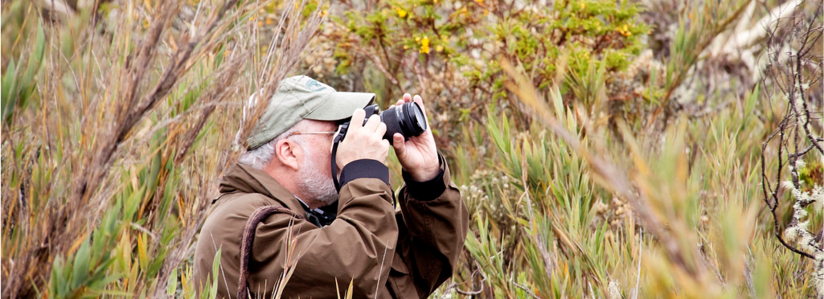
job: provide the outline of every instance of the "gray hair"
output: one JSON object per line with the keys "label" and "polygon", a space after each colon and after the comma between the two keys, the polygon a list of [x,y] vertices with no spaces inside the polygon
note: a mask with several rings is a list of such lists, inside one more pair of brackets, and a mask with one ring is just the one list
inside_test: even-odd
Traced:
{"label": "gray hair", "polygon": [[[306,120],[302,120],[267,143],[255,149],[247,151],[241,155],[238,161],[240,163],[251,167],[255,169],[261,170],[269,164],[272,158],[276,156],[275,145],[281,140],[285,139],[305,126],[308,122]],[[303,142],[299,139],[294,140],[301,146],[303,146]]]}

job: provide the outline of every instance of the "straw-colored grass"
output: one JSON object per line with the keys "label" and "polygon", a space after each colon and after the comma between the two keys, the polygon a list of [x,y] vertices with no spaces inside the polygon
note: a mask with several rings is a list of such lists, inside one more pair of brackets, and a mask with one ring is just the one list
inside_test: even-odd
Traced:
{"label": "straw-colored grass", "polygon": [[[471,228],[457,273],[431,296],[435,298],[804,298],[824,295],[821,197],[808,195],[824,184],[822,154],[814,145],[821,135],[822,83],[822,7],[814,3],[734,0],[712,1],[553,1],[550,7],[539,1],[381,1],[333,3],[220,0],[164,1],[3,1],[2,6],[2,298],[153,297],[213,298],[220,279],[203,286],[191,283],[193,245],[223,172],[235,162],[251,129],[280,79],[293,74],[310,74],[342,90],[375,92],[384,104],[406,92],[424,94],[439,148],[445,153],[471,215]],[[395,188],[401,183],[399,164],[389,157]],[[220,260],[216,258],[213,273],[220,277]]]}

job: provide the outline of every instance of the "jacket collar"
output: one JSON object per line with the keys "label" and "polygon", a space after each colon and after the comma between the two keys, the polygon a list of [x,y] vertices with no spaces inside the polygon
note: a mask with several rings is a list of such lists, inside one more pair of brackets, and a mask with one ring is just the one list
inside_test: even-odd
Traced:
{"label": "jacket collar", "polygon": [[288,190],[280,184],[272,177],[264,171],[255,169],[243,164],[237,163],[221,180],[219,189],[221,196],[230,193],[258,193],[264,195],[274,201],[272,204],[279,204],[291,210],[296,213],[303,214],[303,208],[296,197]]}

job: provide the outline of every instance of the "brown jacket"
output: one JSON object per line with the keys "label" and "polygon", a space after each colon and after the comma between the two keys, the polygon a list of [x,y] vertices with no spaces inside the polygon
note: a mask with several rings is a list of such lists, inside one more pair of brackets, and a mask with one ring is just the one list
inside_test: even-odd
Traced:
{"label": "brown jacket", "polygon": [[[426,184],[413,182],[404,174],[407,184],[400,192],[400,213],[394,210],[392,190],[381,178],[360,177],[349,181],[342,186],[339,194],[337,218],[329,225],[321,228],[306,220],[284,213],[277,213],[263,219],[257,227],[250,258],[248,284],[253,296],[269,298],[283,273],[286,259],[296,267],[284,290],[282,298],[337,298],[336,281],[342,295],[352,281],[354,298],[425,298],[452,275],[456,263],[461,253],[468,228],[468,214],[457,189],[450,179],[448,167],[441,157],[442,177],[442,186],[431,188],[433,181]],[[209,285],[213,260],[217,250],[221,249],[220,269],[218,273],[218,298],[234,298],[238,288],[241,234],[248,218],[257,208],[274,205],[284,207],[299,215],[306,215],[305,211],[296,197],[265,172],[238,164],[223,178],[220,188],[221,193],[201,230],[194,259],[194,281],[199,285]],[[293,255],[288,255],[287,244],[293,246]]]}

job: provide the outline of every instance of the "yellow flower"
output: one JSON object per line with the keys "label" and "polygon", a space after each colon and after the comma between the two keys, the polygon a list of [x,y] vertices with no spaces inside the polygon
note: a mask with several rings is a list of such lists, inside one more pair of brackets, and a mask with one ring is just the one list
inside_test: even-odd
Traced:
{"label": "yellow flower", "polygon": [[441,52],[443,51],[443,47],[442,45],[438,45],[437,47],[436,45],[436,50],[437,52]]}
{"label": "yellow flower", "polygon": [[424,36],[422,40],[421,41],[421,48],[420,53],[428,54],[430,51],[429,44],[429,40],[427,36]]}
{"label": "yellow flower", "polygon": [[420,41],[420,37],[415,37],[415,41],[418,42]]}
{"label": "yellow flower", "polygon": [[398,7],[396,7],[396,9],[400,18],[405,18],[407,16],[407,12],[404,10]]}
{"label": "yellow flower", "polygon": [[408,47],[409,46],[405,45],[404,44],[403,49],[408,49]]}
{"label": "yellow flower", "polygon": [[586,6],[584,2],[581,2],[580,6],[582,11],[583,10],[584,10]]}
{"label": "yellow flower", "polygon": [[488,9],[484,9],[483,11],[483,15],[486,16],[489,14],[489,10]]}
{"label": "yellow flower", "polygon": [[482,4],[484,3],[484,0],[475,0],[477,3]]}

